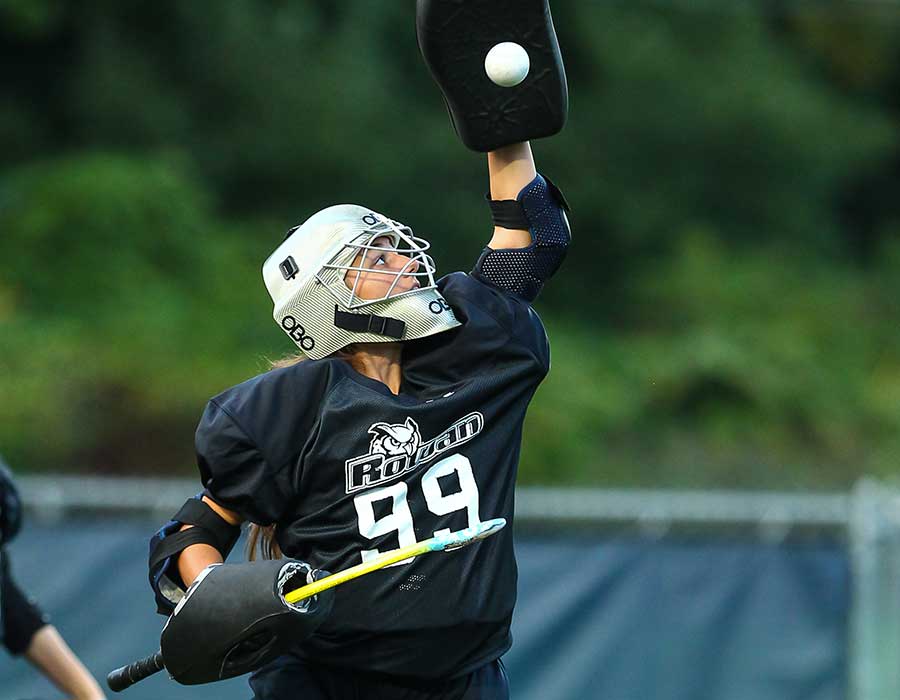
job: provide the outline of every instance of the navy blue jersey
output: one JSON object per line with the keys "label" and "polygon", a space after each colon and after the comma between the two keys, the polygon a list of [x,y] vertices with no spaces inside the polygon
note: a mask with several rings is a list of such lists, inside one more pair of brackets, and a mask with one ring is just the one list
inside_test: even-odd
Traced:
{"label": "navy blue jersey", "polygon": [[341,359],[312,360],[268,372],[223,392],[209,402],[197,432],[196,445],[203,483],[212,499],[256,524],[276,524],[277,540],[284,554],[336,573],[377,554],[496,517],[506,518],[510,526],[495,536],[458,551],[424,556],[375,572],[338,587],[332,614],[317,633],[294,652],[301,658],[330,666],[424,678],[460,676],[499,657],[511,645],[509,627],[516,596],[516,566],[513,550],[514,489],[523,422],[530,398],[549,369],[549,346],[541,321],[527,302],[464,273],[456,273],[439,280],[438,287],[462,326],[424,339],[404,343],[402,391],[396,396],[382,383],[362,375]]}

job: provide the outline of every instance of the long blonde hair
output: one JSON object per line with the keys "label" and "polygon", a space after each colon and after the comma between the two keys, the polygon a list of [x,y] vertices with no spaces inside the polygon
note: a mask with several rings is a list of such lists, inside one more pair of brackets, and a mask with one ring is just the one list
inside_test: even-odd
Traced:
{"label": "long blonde hair", "polygon": [[[249,561],[257,560],[257,553],[261,559],[276,559],[281,558],[283,554],[276,540],[276,525],[262,526],[251,523],[248,533],[247,546],[247,557]],[[307,359],[302,353],[295,353],[269,362],[269,369],[280,369],[293,366]],[[356,348],[351,345],[329,356],[345,360],[353,365]]]}
{"label": "long blonde hair", "polygon": [[276,540],[275,525],[263,526],[250,524],[247,545],[247,557],[249,561],[253,561],[257,559],[257,550],[260,558],[265,559],[277,559],[282,558],[283,554]]}

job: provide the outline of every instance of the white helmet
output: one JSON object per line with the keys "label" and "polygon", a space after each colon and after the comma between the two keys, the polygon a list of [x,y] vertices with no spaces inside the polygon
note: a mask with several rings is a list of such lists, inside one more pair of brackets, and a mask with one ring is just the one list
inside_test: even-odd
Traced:
{"label": "white helmet", "polygon": [[[352,343],[367,342],[390,342],[426,337],[460,325],[449,306],[435,287],[433,259],[425,253],[430,247],[428,242],[413,235],[411,229],[383,215],[358,205],[335,205],[320,211],[290,231],[282,243],[263,264],[262,272],[267,289],[274,303],[274,319],[307,357],[318,360]],[[379,248],[408,256],[411,260],[401,271],[366,270],[394,276],[384,296],[376,299],[361,299],[356,294],[359,274],[352,288],[346,284],[347,272],[365,270],[353,264],[359,254],[372,248],[371,241],[381,235],[389,238],[392,246]],[[415,276],[421,284],[417,288],[391,296],[398,281],[404,276]]]}

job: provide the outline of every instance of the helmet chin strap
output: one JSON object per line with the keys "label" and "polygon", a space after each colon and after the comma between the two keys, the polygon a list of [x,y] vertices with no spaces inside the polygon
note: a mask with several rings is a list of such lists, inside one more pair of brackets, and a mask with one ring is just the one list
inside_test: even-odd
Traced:
{"label": "helmet chin strap", "polygon": [[372,333],[386,336],[396,339],[402,339],[407,324],[399,319],[371,314],[360,314],[341,311],[338,305],[334,307],[334,325],[339,328],[354,332]]}

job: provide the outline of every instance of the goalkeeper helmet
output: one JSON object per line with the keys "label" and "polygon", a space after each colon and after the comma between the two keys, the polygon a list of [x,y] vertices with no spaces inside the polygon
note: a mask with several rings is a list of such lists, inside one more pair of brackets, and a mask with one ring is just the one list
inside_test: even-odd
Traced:
{"label": "goalkeeper helmet", "polygon": [[[273,318],[305,355],[313,360],[323,358],[353,343],[392,342],[426,337],[460,325],[450,307],[436,288],[433,259],[427,254],[430,243],[414,235],[410,228],[370,209],[356,205],[335,205],[318,212],[298,226],[291,229],[282,243],[262,265],[264,281],[274,304]],[[376,250],[404,256],[408,261],[400,269],[365,265],[368,252]],[[360,298],[360,280],[374,275],[385,275],[384,293],[374,298]],[[384,237],[386,245],[373,245],[374,240]],[[412,277],[417,284],[407,284]]]}

